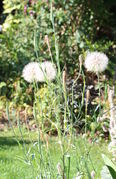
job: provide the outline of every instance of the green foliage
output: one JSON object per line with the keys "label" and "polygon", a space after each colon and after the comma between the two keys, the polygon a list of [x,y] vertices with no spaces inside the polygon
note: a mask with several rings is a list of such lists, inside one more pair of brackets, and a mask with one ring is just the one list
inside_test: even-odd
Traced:
{"label": "green foliage", "polygon": [[[95,39],[97,35],[97,30],[101,24],[103,25],[110,15],[108,15],[107,9],[105,9],[103,2],[100,0],[100,2],[89,3],[86,1],[79,0],[77,1],[73,0],[69,0],[69,2],[63,1],[65,2],[55,1],[53,3],[53,12],[55,27],[57,38],[59,45],[59,50],[61,66],[64,65],[65,62],[73,68],[78,66],[78,55],[84,51],[89,50],[98,50],[108,52],[108,48],[112,46],[112,42],[106,41],[100,41],[96,42]],[[54,59],[55,59],[54,38],[53,30],[52,25],[50,19],[50,11],[51,5],[49,1],[47,3],[42,1],[31,5],[28,1],[26,2],[15,0],[12,3],[6,0],[4,0],[4,9],[5,7],[4,13],[8,14],[5,22],[3,26],[3,30],[8,31],[3,35],[7,42],[10,39],[6,39],[6,36],[11,39],[11,43],[9,44],[11,48],[7,47],[7,51],[9,50],[8,54],[11,56],[12,55],[11,59],[15,64],[15,60],[20,61],[18,62],[26,63],[25,60],[30,61],[36,60],[51,59],[50,54],[47,45],[45,41],[45,35],[48,35],[49,42]],[[34,44],[34,33],[36,33],[36,44]],[[101,18],[103,10],[105,15]],[[37,48],[38,55],[34,53]],[[24,7],[26,7],[26,11],[24,14]],[[11,27],[9,33],[9,27]],[[15,13],[12,15],[13,11]],[[4,25],[6,26],[4,30]]]}
{"label": "green foliage", "polygon": [[39,125],[42,127],[44,127],[43,129],[46,131],[51,131],[56,130],[55,125],[55,121],[57,124],[56,114],[60,113],[59,105],[59,101],[57,96],[54,91],[54,84],[51,84],[51,85],[47,87],[46,85],[45,85],[39,89],[35,95],[36,95],[36,102],[37,120],[39,121]]}
{"label": "green foliage", "polygon": [[[49,1],[47,3],[42,1],[34,4],[30,4],[27,0],[26,2],[15,0],[12,3],[6,0],[4,0],[4,13],[8,14],[5,22],[2,29],[6,31],[2,35],[2,48],[4,48],[4,53],[8,52],[6,56],[7,59],[9,54],[9,61],[13,63],[20,67],[20,68],[28,61],[48,59],[51,59],[49,49],[45,41],[45,35],[48,35],[49,43],[54,60],[55,60],[54,37],[52,25],[50,19],[50,7],[51,5]],[[90,4],[86,1],[79,0],[77,1],[73,0],[69,0],[69,2],[63,1],[65,2],[55,1],[53,3],[53,12],[55,28],[56,33],[59,46],[59,50],[61,66],[66,62],[67,64],[73,66],[69,69],[71,73],[73,68],[77,68],[78,64],[78,55],[84,51],[89,50],[98,50],[108,52],[109,48],[113,44],[107,38],[107,41],[100,41],[96,42],[95,39],[97,34],[96,30],[101,24],[105,23],[105,20],[109,17],[107,12],[102,1],[98,2],[90,3]],[[5,58],[5,54],[2,54],[4,61],[8,61]],[[103,10],[105,15],[101,18]],[[24,7],[26,7],[26,11],[24,14]],[[36,32],[36,40],[34,43],[35,35]],[[96,11],[96,6],[99,7]],[[39,55],[34,51],[37,50],[38,54]],[[12,15],[13,11],[15,13]]]}

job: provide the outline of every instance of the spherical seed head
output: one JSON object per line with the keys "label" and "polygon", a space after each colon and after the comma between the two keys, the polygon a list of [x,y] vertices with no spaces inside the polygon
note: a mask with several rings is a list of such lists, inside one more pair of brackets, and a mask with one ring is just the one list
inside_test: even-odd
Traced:
{"label": "spherical seed head", "polygon": [[47,61],[42,63],[41,64],[36,62],[31,62],[24,67],[22,75],[23,77],[27,82],[32,83],[33,81],[40,82],[45,82],[47,80],[51,81],[55,79],[56,73],[57,72],[54,64],[50,62]]}
{"label": "spherical seed head", "polygon": [[54,80],[56,76],[56,71],[57,73],[55,66],[52,62],[46,61],[42,63],[41,66],[43,74],[43,78],[42,76],[41,81],[46,81],[46,79],[50,81]]}
{"label": "spherical seed head", "polygon": [[27,64],[24,68],[22,74],[23,77],[27,82],[32,83],[34,81],[38,82],[41,77],[42,72],[40,67],[39,64],[40,63],[35,62],[31,62]]}
{"label": "spherical seed head", "polygon": [[88,53],[85,59],[85,66],[87,70],[88,71],[98,73],[103,72],[107,67],[109,59],[108,58],[104,53],[98,52],[97,51],[95,52]]}

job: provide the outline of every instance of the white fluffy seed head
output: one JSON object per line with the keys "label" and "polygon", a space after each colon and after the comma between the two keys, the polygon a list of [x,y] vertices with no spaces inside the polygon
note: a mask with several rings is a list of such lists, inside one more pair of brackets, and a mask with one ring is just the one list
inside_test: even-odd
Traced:
{"label": "white fluffy seed head", "polygon": [[24,67],[22,75],[23,77],[27,82],[32,83],[33,81],[40,82],[45,82],[46,80],[53,81],[51,80],[55,79],[56,73],[56,69],[54,64],[50,62],[47,61],[42,63],[41,64],[36,62],[31,62]]}
{"label": "white fluffy seed head", "polygon": [[103,72],[107,67],[109,59],[108,58],[104,53],[99,52],[95,51],[97,52],[91,52],[91,53],[89,52],[86,57],[85,60],[85,66],[87,70],[88,71],[92,72],[97,73]]}
{"label": "white fluffy seed head", "polygon": [[24,68],[22,74],[23,77],[27,82],[32,83],[34,81],[38,82],[39,80],[40,75],[41,77],[41,70],[39,66],[39,63],[35,62],[31,62],[27,64]]}
{"label": "white fluffy seed head", "polygon": [[56,72],[57,72],[54,64],[48,61],[46,61],[42,63],[41,66],[43,74],[42,79],[41,77],[41,81],[45,81],[46,79],[50,81],[54,80],[56,76]]}

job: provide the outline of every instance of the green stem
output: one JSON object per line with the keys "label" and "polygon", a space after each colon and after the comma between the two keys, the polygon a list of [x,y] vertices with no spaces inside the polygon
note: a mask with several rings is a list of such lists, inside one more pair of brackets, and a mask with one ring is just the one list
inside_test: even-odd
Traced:
{"label": "green stem", "polygon": [[101,88],[100,81],[100,77],[99,73],[97,74],[98,80],[99,94],[98,92],[99,96],[99,102],[100,100],[99,105],[100,105],[99,108],[99,116],[101,113],[101,100],[100,96]]}

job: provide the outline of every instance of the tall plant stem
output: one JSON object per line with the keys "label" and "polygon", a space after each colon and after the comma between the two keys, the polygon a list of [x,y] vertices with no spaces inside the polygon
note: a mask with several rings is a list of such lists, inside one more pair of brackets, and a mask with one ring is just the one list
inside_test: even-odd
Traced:
{"label": "tall plant stem", "polygon": [[98,81],[99,93],[98,91],[99,99],[99,116],[101,113],[101,95],[100,94],[101,90],[100,81],[100,77],[99,73],[97,73]]}

